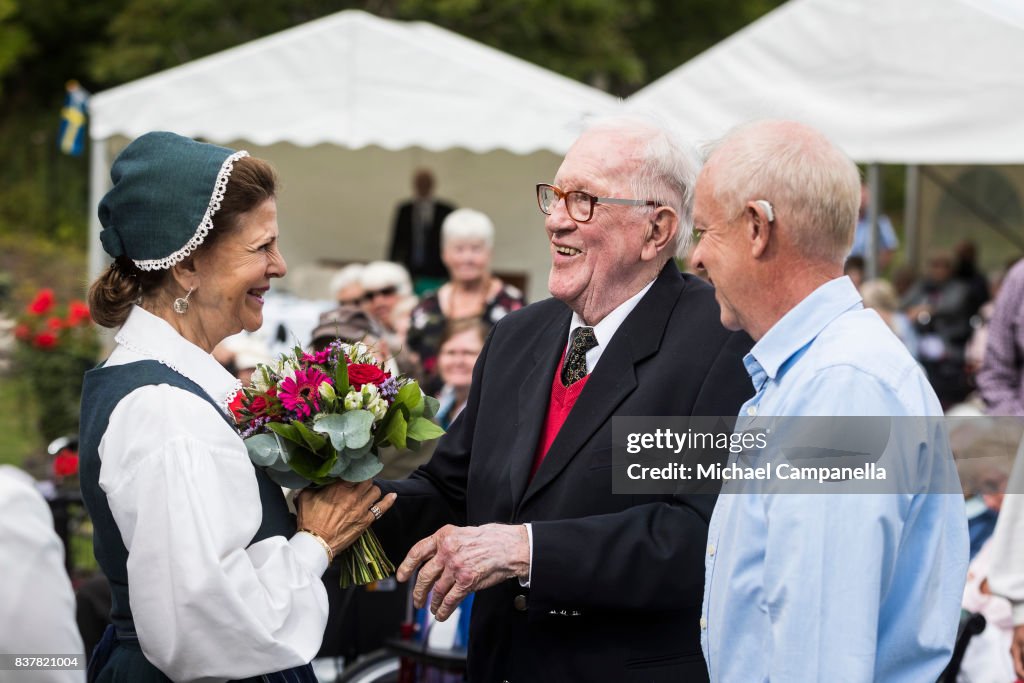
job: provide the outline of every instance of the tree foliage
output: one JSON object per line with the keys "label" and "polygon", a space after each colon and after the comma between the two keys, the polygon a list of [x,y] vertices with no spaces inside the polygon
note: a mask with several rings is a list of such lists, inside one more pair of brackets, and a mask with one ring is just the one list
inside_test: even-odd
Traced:
{"label": "tree foliage", "polygon": [[100,91],[344,9],[357,8],[388,18],[429,21],[514,55],[621,96],[628,95],[780,4],[780,0],[260,0],[29,0],[0,0],[0,150],[0,234],[34,234],[85,245],[87,219],[87,159],[66,157],[56,152],[56,136],[66,80],[76,78],[90,91]]}

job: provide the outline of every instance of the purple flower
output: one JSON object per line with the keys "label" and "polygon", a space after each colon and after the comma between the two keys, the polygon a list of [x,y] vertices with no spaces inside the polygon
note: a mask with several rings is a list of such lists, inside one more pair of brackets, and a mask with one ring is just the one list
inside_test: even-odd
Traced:
{"label": "purple flower", "polygon": [[386,380],[379,385],[380,392],[383,397],[390,402],[396,397],[399,389],[397,379],[393,376],[389,376]]}

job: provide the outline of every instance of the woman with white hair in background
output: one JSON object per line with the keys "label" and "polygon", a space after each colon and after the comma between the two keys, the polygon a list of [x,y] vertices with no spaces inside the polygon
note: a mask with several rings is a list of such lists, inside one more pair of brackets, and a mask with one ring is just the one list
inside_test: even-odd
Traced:
{"label": "woman with white hair in background", "polygon": [[381,332],[380,336],[395,359],[401,372],[419,376],[419,364],[406,348],[406,341],[404,331],[404,321],[398,318],[407,316],[403,311],[408,310],[409,299],[415,300],[411,278],[406,268],[399,264],[387,261],[376,261],[365,264],[359,278],[363,289],[362,301],[363,309],[377,324]]}
{"label": "woman with white hair in background", "polygon": [[907,348],[914,358],[918,360],[918,347],[919,339],[912,323],[906,315],[899,310],[899,303],[895,288],[885,279],[874,279],[863,283],[860,287],[860,292],[865,307],[875,310],[886,324]]}
{"label": "woman with white hair in background", "polygon": [[362,304],[365,293],[361,280],[365,266],[360,263],[352,263],[338,270],[331,280],[329,288],[330,296],[341,306],[358,306]]}
{"label": "woman with white hair in background", "polygon": [[408,345],[419,357],[423,367],[427,391],[438,389],[437,372],[437,355],[448,321],[478,318],[489,328],[508,313],[523,307],[525,303],[523,293],[515,287],[505,283],[491,273],[494,232],[492,221],[483,213],[472,209],[458,209],[447,216],[442,226],[442,260],[448,270],[450,281],[437,290],[424,296],[412,313],[411,324],[408,334]]}

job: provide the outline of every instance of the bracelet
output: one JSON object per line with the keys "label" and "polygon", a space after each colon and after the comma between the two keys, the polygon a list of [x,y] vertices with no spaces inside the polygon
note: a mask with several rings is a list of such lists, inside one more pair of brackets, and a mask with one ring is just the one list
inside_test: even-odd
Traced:
{"label": "bracelet", "polygon": [[328,564],[333,563],[334,557],[334,552],[331,547],[324,538],[317,533],[307,528],[302,528],[297,531],[303,532],[308,534],[318,541],[322,545],[326,552],[328,557]]}

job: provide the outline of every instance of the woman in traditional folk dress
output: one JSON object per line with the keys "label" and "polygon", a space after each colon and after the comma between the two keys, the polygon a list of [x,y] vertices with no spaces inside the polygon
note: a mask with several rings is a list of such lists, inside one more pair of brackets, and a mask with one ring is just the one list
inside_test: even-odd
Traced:
{"label": "woman in traditional folk dress", "polygon": [[308,664],[320,647],[327,616],[327,598],[320,577],[335,553],[350,544],[393,503],[369,482],[353,486],[342,484],[303,493],[297,499],[297,522],[289,512],[280,488],[251,463],[226,407],[241,386],[209,353],[226,336],[261,327],[263,299],[273,278],[284,276],[287,267],[279,250],[274,173],[266,163],[239,152],[158,131],[136,139],[117,157],[111,171],[113,186],[99,206],[102,247],[115,260],[89,291],[92,314],[97,324],[119,329],[110,359],[86,375],[81,422],[81,489],[94,524],[94,553],[112,588],[112,623],[93,656],[89,680],[116,681],[316,680]]}

